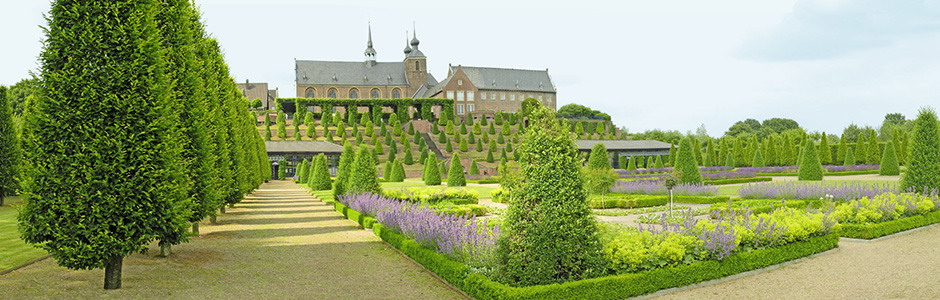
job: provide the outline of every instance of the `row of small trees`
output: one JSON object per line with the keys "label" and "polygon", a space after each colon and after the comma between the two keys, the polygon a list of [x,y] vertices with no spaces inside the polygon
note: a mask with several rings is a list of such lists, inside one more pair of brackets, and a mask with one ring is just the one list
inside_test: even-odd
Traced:
{"label": "row of small trees", "polygon": [[41,55],[41,96],[27,107],[23,138],[25,180],[22,185],[22,194],[26,204],[18,217],[23,240],[47,250],[60,265],[74,269],[105,268],[105,289],[115,289],[121,287],[121,267],[124,255],[146,250],[149,243],[157,239],[164,250],[175,244],[186,242],[190,225],[197,231],[199,221],[239,201],[270,175],[263,140],[255,131],[247,100],[238,91],[217,42],[206,33],[197,11],[190,0],[54,1],[47,20],[45,48]]}

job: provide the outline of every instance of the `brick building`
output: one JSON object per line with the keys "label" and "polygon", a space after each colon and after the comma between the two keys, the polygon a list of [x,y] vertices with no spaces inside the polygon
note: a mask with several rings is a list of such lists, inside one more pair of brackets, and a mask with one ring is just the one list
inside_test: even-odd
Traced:
{"label": "brick building", "polygon": [[245,83],[240,83],[236,86],[249,101],[253,101],[259,98],[262,102],[262,109],[274,109],[276,100],[278,96],[278,89],[268,89],[268,83],[256,82],[251,82],[246,79]]}

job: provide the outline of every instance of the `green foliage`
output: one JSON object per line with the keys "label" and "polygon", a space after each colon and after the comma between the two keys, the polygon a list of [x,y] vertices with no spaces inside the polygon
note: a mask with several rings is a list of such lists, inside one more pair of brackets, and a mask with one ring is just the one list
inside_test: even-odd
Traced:
{"label": "green foliage", "polygon": [[875,223],[847,224],[842,224],[839,234],[843,237],[862,239],[874,239],[896,233],[905,231],[930,225],[940,223],[940,211],[935,211],[924,214],[911,216],[889,221]]}
{"label": "green foliage", "polygon": [[811,138],[806,138],[802,148],[801,155],[802,155],[799,166],[798,179],[801,181],[818,181],[823,179],[823,168],[819,161],[819,157],[817,153],[816,147]]}
{"label": "green foliage", "polygon": [[312,173],[308,184],[309,188],[319,191],[320,190],[329,190],[332,186],[329,170],[325,155],[321,153],[313,159],[313,164]]}
{"label": "green foliage", "polygon": [[461,139],[460,141],[459,148],[460,152],[461,152],[465,153],[469,151],[469,147],[466,139]]}
{"label": "green foliage", "polygon": [[850,148],[848,148],[846,152],[845,158],[843,160],[843,164],[844,166],[848,166],[855,165],[856,163],[855,155],[854,153],[854,149]]}
{"label": "green foliage", "polygon": [[393,182],[392,173],[393,168],[396,161],[397,160],[388,160],[385,165],[383,173],[383,179],[388,182]]}
{"label": "green foliage", "polygon": [[627,165],[627,170],[637,170],[637,162],[636,164],[637,157],[633,156],[635,157],[630,157],[628,162]]}
{"label": "green foliage", "polygon": [[286,127],[286,118],[285,114],[281,111],[278,111],[276,120],[277,128],[276,134],[278,138],[282,139],[282,140],[287,138]]}
{"label": "green foliage", "polygon": [[371,193],[380,194],[381,190],[376,173],[375,166],[375,162],[373,159],[373,154],[365,147],[360,147],[356,155],[355,161],[351,170],[346,192],[350,194],[365,193]]}
{"label": "green foliage", "polygon": [[479,175],[480,173],[479,168],[476,161],[471,161],[471,165],[468,171],[468,174],[471,175]]}
{"label": "green foliage", "polygon": [[832,153],[828,142],[828,138],[827,134],[823,131],[821,138],[819,149],[819,160],[822,165],[827,165],[832,163]]}
{"label": "green foliage", "polygon": [[307,159],[303,159],[298,165],[296,168],[295,175],[296,176],[298,177],[297,182],[303,183],[307,182],[309,178],[307,177],[306,176],[308,169],[308,165],[309,163]]}
{"label": "green foliage", "polygon": [[491,148],[487,151],[486,162],[490,163],[494,163],[495,161],[493,154],[492,148]]}
{"label": "green foliage", "polygon": [[589,108],[583,105],[576,104],[572,103],[563,106],[558,109],[557,115],[564,118],[573,119],[602,119],[610,122],[610,117],[608,114],[595,110]]}
{"label": "green foliage", "polygon": [[616,183],[618,176],[611,168],[604,169],[602,168],[598,169],[587,167],[582,170],[585,182],[584,183],[586,189],[590,194],[597,195],[605,196],[610,192],[610,188]]}
{"label": "green foliage", "polygon": [[936,112],[931,109],[921,109],[916,120],[914,122],[913,134],[911,138],[912,143],[909,149],[907,170],[901,179],[899,189],[903,191],[928,192],[932,190],[940,189],[940,131],[938,131],[938,122]]}
{"label": "green foliage", "polygon": [[607,150],[603,143],[596,143],[593,147],[588,160],[587,166],[592,169],[599,170],[604,170],[611,169],[611,166]]}
{"label": "green foliage", "polygon": [[880,163],[879,174],[882,175],[900,175],[900,166],[899,164],[895,146],[893,141],[889,140],[887,144],[882,158]]}
{"label": "green foliage", "polygon": [[348,141],[344,143],[344,149],[340,157],[336,178],[333,189],[334,193],[334,196],[345,195],[348,189],[347,186],[352,170],[356,160],[356,154],[351,144]]}
{"label": "green foliage", "polygon": [[765,162],[760,150],[758,149],[755,153],[753,158],[752,160],[751,167],[756,168],[765,167]]}
{"label": "green foliage", "polygon": [[556,283],[592,277],[603,272],[604,264],[595,221],[587,204],[587,197],[580,171],[580,158],[567,131],[554,120],[554,113],[540,106],[530,117],[531,126],[527,131],[520,147],[521,185],[517,188],[511,189],[512,197],[498,244],[499,267],[498,272],[500,279],[514,285],[530,285]]}
{"label": "green foliage", "polygon": [[21,164],[21,156],[19,140],[14,128],[11,106],[7,100],[7,88],[0,85],[0,206],[2,206],[4,197],[11,194],[15,191],[17,183],[16,178],[19,178],[19,167]]}
{"label": "green foliage", "polygon": [[424,165],[424,170],[422,176],[425,184],[430,186],[441,185],[441,180],[440,171],[438,167],[438,162],[435,155],[429,155]]}
{"label": "green foliage", "polygon": [[465,170],[460,160],[459,155],[455,153],[452,158],[448,173],[447,180],[447,184],[449,187],[464,186],[466,185]]}
{"label": "green foliage", "polygon": [[657,154],[654,167],[660,169],[665,168],[664,164],[663,163],[662,156],[658,155]]}
{"label": "green foliage", "polygon": [[678,150],[675,169],[679,175],[680,182],[690,184],[698,184],[702,182],[702,177],[699,171],[697,163],[693,153],[693,142],[690,137],[685,139],[683,139]]}
{"label": "green foliage", "polygon": [[392,171],[394,182],[403,182],[405,178],[406,180],[406,175],[402,162],[396,162]]}

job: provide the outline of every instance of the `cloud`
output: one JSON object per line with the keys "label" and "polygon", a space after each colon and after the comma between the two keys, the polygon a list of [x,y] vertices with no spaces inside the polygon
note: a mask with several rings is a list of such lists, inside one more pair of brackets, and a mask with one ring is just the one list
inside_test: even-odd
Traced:
{"label": "cloud", "polygon": [[787,16],[779,25],[767,30],[753,33],[744,43],[738,52],[738,56],[745,59],[759,61],[783,61],[816,60],[838,58],[871,49],[888,47],[902,40],[927,34],[940,32],[940,4],[935,1],[913,0],[801,0],[795,5],[792,15]]}

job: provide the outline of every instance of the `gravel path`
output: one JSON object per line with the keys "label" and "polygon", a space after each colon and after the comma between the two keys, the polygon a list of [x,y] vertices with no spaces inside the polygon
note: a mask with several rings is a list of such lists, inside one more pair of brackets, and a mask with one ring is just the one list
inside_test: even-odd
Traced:
{"label": "gravel path", "polygon": [[264,185],[252,195],[220,217],[217,225],[203,223],[200,235],[189,243],[174,247],[174,254],[167,258],[158,258],[159,249],[152,245],[148,254],[133,254],[124,260],[122,290],[106,291],[102,288],[104,270],[70,270],[57,266],[51,258],[0,277],[0,299],[93,299],[110,298],[135,299],[464,299],[462,295],[436,279],[422,267],[412,262],[382,242],[370,232],[358,229],[353,221],[344,219],[329,206],[321,202],[293,183],[286,181],[275,181]]}
{"label": "gravel path", "polygon": [[657,299],[935,299],[940,297],[940,237],[940,226],[933,226],[876,241],[841,240],[838,250],[773,270],[708,286],[686,290],[667,295]]}

